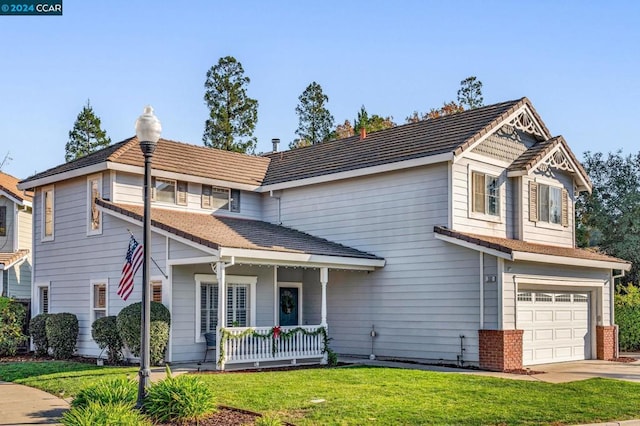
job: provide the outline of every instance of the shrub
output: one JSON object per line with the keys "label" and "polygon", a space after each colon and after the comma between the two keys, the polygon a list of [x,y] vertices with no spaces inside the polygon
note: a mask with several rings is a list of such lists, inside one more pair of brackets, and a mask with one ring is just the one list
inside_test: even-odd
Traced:
{"label": "shrub", "polygon": [[164,357],[169,338],[169,326],[164,321],[153,321],[150,326],[150,361],[152,365],[159,365],[164,361]]}
{"label": "shrub", "polygon": [[39,356],[43,356],[48,354],[48,349],[49,347],[47,339],[46,330],[46,320],[49,314],[43,313],[44,314],[39,314],[32,318],[29,325],[29,332],[34,344],[35,348],[35,354]]}
{"label": "shrub", "polygon": [[108,362],[114,365],[119,363],[122,359],[122,351],[123,343],[117,330],[116,317],[114,316],[108,316],[106,317],[98,318],[92,325],[92,336],[98,345],[102,350],[107,349],[108,353]]}
{"label": "shrub", "polygon": [[640,287],[630,284],[625,287],[621,286],[617,286],[617,292],[615,296],[615,314],[616,322],[619,328],[619,346],[622,351],[634,351],[640,349]]}
{"label": "shrub", "polygon": [[131,406],[124,404],[109,404],[105,405],[98,403],[92,402],[84,407],[75,407],[64,413],[62,420],[62,424],[66,426],[111,426],[116,425],[139,426],[152,426],[151,422],[137,410],[132,410]]}
{"label": "shrub", "polygon": [[[141,314],[141,303],[138,302],[123,308],[117,316],[117,327],[119,335],[124,343],[135,356],[140,356]],[[151,322],[160,321],[164,322],[170,327],[170,312],[163,304],[156,302],[151,302]],[[163,346],[162,353],[168,341],[168,332],[166,338],[162,335],[155,335],[152,331],[150,349],[157,346]],[[155,341],[158,339],[165,339],[164,344]]]}
{"label": "shrub", "polygon": [[213,392],[209,386],[196,376],[183,375],[175,378],[171,377],[169,368],[167,367],[167,378],[150,386],[145,400],[145,409],[148,414],[159,422],[173,422],[196,421],[216,411],[216,406]]}
{"label": "shrub", "polygon": [[8,298],[4,297],[0,297],[0,355],[15,355],[19,346],[26,341],[27,337],[22,333],[25,316],[25,309],[23,305]]}
{"label": "shrub", "polygon": [[46,320],[46,334],[48,343],[52,350],[53,357],[57,359],[69,359],[74,354],[79,329],[77,317],[73,314],[69,313],[49,314]]}
{"label": "shrub", "polygon": [[71,404],[73,408],[83,408],[88,406],[93,402],[105,405],[123,404],[131,407],[136,406],[137,398],[138,383],[133,380],[122,378],[108,378],[110,379],[101,380],[82,389],[73,400]]}

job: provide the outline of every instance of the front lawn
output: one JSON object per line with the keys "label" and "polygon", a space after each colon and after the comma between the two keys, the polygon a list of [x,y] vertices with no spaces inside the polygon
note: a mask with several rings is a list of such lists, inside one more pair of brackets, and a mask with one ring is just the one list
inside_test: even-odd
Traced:
{"label": "front lawn", "polygon": [[[640,418],[640,384],[604,379],[594,379],[566,384],[553,384],[467,375],[384,368],[349,367],[330,369],[325,368],[272,372],[204,374],[197,375],[212,387],[218,398],[217,403],[262,412],[275,412],[297,425],[326,424],[354,425],[367,424],[510,424],[574,424]],[[0,380],[11,380],[58,394],[62,390],[65,396],[74,396],[81,387],[106,375],[129,375],[134,378],[138,368],[101,368],[84,364],[50,362],[35,368],[34,363],[0,364]]]}

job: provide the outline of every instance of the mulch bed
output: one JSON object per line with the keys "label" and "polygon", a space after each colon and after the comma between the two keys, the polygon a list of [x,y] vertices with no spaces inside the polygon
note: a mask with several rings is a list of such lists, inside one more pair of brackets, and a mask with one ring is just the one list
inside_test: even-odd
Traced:
{"label": "mulch bed", "polygon": [[608,361],[625,363],[629,363],[634,362],[638,360],[637,358],[629,357],[619,357],[610,359],[606,360]]}
{"label": "mulch bed", "polygon": [[158,423],[157,426],[172,426],[176,425],[187,426],[209,426],[226,425],[230,426],[253,425],[260,414],[228,407],[220,407],[217,412],[198,421],[195,421],[183,423]]}

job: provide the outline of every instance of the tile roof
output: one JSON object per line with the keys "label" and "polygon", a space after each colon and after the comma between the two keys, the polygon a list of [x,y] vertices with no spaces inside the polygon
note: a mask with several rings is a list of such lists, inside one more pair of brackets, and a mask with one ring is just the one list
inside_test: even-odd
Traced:
{"label": "tile roof", "polygon": [[[189,174],[195,176],[259,186],[262,182],[269,163],[269,159],[257,156],[243,154],[200,146],[191,145],[164,139],[160,139],[152,160],[152,169]],[[137,138],[133,137],[100,150],[81,158],[58,166],[32,176],[23,181],[24,183],[104,162],[111,162],[128,165],[144,167],[144,159]]]}
{"label": "tile roof", "polygon": [[508,254],[515,252],[522,252],[545,255],[558,256],[579,259],[602,261],[625,264],[630,264],[630,262],[586,249],[556,246],[528,242],[520,240],[495,237],[459,232],[450,230],[446,227],[436,226],[433,232],[443,235]]}
{"label": "tile roof", "polygon": [[0,172],[0,190],[4,191],[13,197],[21,201],[32,201],[33,194],[30,192],[19,190],[17,186],[19,179],[5,173]]}
{"label": "tile roof", "polygon": [[27,256],[30,250],[17,250],[19,251],[13,252],[0,253],[0,264],[4,268],[8,265],[10,265]]}
{"label": "tile roof", "polygon": [[525,171],[527,172],[538,164],[542,159],[559,145],[563,147],[565,152],[568,154],[572,162],[576,165],[578,174],[579,172],[587,183],[592,184],[587,173],[568,146],[565,140],[561,135],[548,140],[537,143],[526,151],[509,166],[508,171]]}
{"label": "tile roof", "polygon": [[[152,226],[210,248],[217,249],[221,247],[272,251],[346,257],[366,259],[383,259],[374,255],[289,228],[262,221],[227,217],[165,209],[153,208],[151,213],[152,219]],[[143,206],[122,204],[118,204],[99,199],[96,204],[108,210],[142,221]]]}
{"label": "tile roof", "polygon": [[347,171],[445,153],[460,153],[526,103],[537,119],[538,117],[527,98],[491,105],[443,117],[400,126],[368,134],[362,141],[359,136],[325,142],[307,147],[267,155],[271,162],[264,181],[265,185]]}

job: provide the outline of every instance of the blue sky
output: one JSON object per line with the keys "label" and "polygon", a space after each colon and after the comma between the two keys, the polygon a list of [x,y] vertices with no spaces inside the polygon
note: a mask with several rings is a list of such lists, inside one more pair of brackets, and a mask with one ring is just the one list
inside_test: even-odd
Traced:
{"label": "blue sky", "polygon": [[134,135],[134,123],[146,104],[152,104],[163,125],[163,137],[200,145],[207,112],[203,99],[206,71],[224,55],[236,56],[251,81],[247,92],[260,103],[256,131],[259,152],[271,149],[271,137],[281,137],[283,147],[294,138],[298,120],[294,110],[300,94],[311,81],[319,82],[329,97],[329,108],[338,123],[354,117],[363,103],[371,114],[390,115],[400,124],[413,110],[424,111],[455,98],[461,80],[473,74],[481,80],[486,104],[528,96],[553,134],[562,134],[580,159],[586,150],[634,153],[640,150],[640,25],[640,2],[550,1],[270,1],[176,1],[64,0],[64,16],[21,17],[0,15],[0,161],[8,151],[12,159],[2,170],[22,178],[64,162],[64,146],[78,113],[89,98],[113,142]]}

